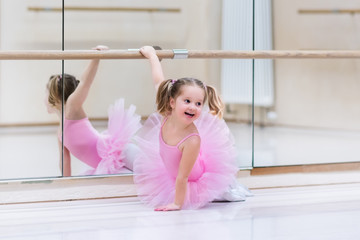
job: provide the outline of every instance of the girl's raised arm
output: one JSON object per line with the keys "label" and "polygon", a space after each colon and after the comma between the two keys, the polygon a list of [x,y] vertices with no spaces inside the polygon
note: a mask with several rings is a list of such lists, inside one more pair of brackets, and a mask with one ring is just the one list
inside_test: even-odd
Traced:
{"label": "girl's raised arm", "polygon": [[161,64],[154,48],[150,46],[145,46],[141,48],[140,47],[140,52],[147,58],[149,59],[151,65],[152,77],[155,87],[156,91],[157,90],[159,86],[165,79],[162,68]]}
{"label": "girl's raised arm", "polygon": [[[70,119],[75,118],[84,117],[86,116],[78,116],[80,115],[84,115],[85,113],[83,111],[82,106],[86,99],[88,95],[89,91],[94,79],[98,69],[100,59],[93,59],[85,70],[81,76],[79,84],[76,89],[69,97],[66,104],[66,117]],[[101,51],[104,50],[108,50],[108,46],[99,45],[92,49]]]}

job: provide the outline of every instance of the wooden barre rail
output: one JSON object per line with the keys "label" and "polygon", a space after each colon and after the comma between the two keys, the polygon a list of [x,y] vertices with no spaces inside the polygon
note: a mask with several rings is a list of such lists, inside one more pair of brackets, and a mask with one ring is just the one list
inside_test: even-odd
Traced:
{"label": "wooden barre rail", "polygon": [[299,11],[298,9],[298,13],[303,14],[356,14],[360,13],[360,9],[300,9]]}
{"label": "wooden barre rail", "polygon": [[[292,50],[288,51],[282,50],[256,51],[238,51],[216,50],[188,50],[188,58],[197,59],[292,59],[315,58],[327,59],[338,58],[360,58],[360,51],[347,50],[313,51],[296,51]],[[137,51],[131,50],[110,50],[106,51],[86,50],[68,50],[64,51],[58,50],[34,50],[22,51],[0,51],[0,60],[70,60],[93,59],[141,59],[145,58]],[[162,59],[170,59],[174,58],[174,54],[173,50],[156,50],[158,57]]]}
{"label": "wooden barre rail", "polygon": [[[74,6],[72,7],[64,7],[64,11],[110,11],[114,12],[115,11],[136,12],[168,12],[177,13],[181,11],[181,9],[177,8],[150,8],[130,7],[80,7]],[[46,12],[61,12],[63,8],[59,7],[28,7],[29,12],[30,11],[34,11],[39,12],[41,11]]]}

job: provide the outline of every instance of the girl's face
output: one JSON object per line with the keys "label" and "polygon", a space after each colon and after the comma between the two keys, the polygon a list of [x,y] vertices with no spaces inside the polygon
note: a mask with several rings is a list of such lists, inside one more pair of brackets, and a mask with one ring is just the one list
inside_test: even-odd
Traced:
{"label": "girl's face", "polygon": [[180,91],[182,92],[178,95],[176,99],[171,98],[170,103],[172,110],[172,114],[180,118],[186,123],[190,123],[199,118],[202,110],[205,94],[204,90],[196,86],[186,85],[181,87]]}

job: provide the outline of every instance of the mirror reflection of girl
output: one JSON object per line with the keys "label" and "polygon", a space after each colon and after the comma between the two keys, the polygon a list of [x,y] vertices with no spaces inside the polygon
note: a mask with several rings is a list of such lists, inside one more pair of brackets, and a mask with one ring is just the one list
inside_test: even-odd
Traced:
{"label": "mirror reflection of girl", "polygon": [[[215,89],[194,78],[186,78],[165,80],[160,63],[155,51],[152,47],[146,46],[139,50],[150,61],[153,81],[157,90],[156,100],[158,112],[150,116],[135,138],[142,152],[134,161],[134,178],[139,196],[143,202],[155,208],[156,211],[166,211],[179,210],[184,208],[191,209],[198,208],[216,199],[220,199],[234,181],[238,170],[236,163],[236,153],[232,136],[222,117],[223,104]],[[248,192],[245,190],[238,200],[244,200]]]}
{"label": "mirror reflection of girl", "polygon": [[[135,115],[135,106],[131,105],[127,111],[124,107],[124,99],[117,100],[109,109],[108,129],[100,134],[91,124],[84,110],[83,106],[95,77],[99,64],[100,59],[92,59],[79,81],[73,76],[68,74],[64,74],[64,80],[61,74],[51,76],[47,85],[46,98],[45,102],[49,113],[56,113],[60,121],[62,117],[61,111],[62,105],[62,92],[64,92],[64,135],[63,176],[71,176],[71,154],[92,168],[93,169],[82,174],[114,174],[119,173],[124,165],[124,149],[131,138],[141,126],[140,121],[140,116]],[[100,45],[92,49],[101,51],[108,50],[108,47]],[[58,131],[59,148],[61,154],[61,125]]]}

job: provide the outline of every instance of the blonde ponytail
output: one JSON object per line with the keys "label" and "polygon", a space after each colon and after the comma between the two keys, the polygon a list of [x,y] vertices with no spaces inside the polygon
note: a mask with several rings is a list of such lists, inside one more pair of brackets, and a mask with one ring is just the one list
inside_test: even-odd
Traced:
{"label": "blonde ponytail", "polygon": [[165,116],[169,114],[170,114],[171,110],[172,110],[170,105],[171,89],[173,84],[171,79],[169,79],[167,80],[162,82],[158,88],[158,90],[156,96],[157,111],[162,115]]}
{"label": "blonde ponytail", "polygon": [[208,100],[208,103],[210,111],[211,114],[216,115],[220,118],[224,117],[223,116],[223,113],[224,105],[221,98],[220,97],[217,93],[216,89],[214,87],[210,86],[207,86],[205,87]]}

